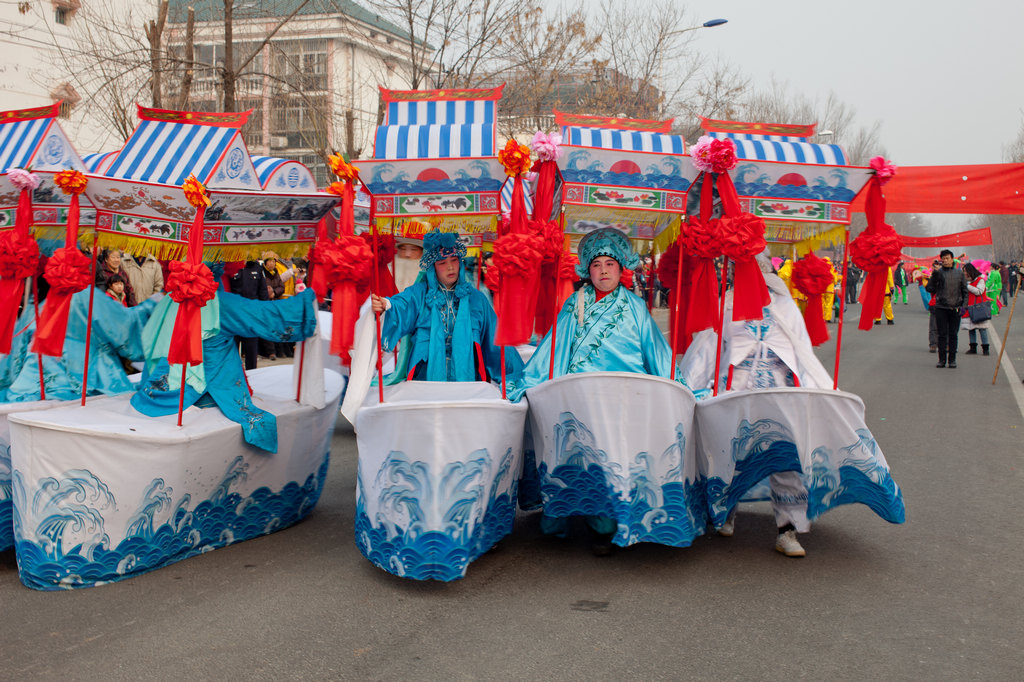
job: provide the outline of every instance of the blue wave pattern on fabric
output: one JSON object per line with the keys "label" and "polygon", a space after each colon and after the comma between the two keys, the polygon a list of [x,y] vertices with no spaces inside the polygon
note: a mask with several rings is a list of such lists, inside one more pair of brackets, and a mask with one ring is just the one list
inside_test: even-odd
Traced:
{"label": "blue wave pattern on fabric", "polygon": [[[808,518],[813,520],[832,508],[845,504],[863,503],[886,521],[899,524],[905,522],[905,507],[902,494],[887,468],[876,459],[877,445],[869,430],[859,428],[856,441],[834,453],[823,445],[812,451],[811,474],[804,472],[802,477],[808,492]],[[733,457],[736,464],[736,473],[728,484],[719,477],[712,477],[706,482],[709,513],[716,528],[724,523],[731,509],[751,490],[772,473],[784,471],[803,471],[792,434],[782,425],[772,420],[764,419],[753,423],[743,420],[733,441]]]}
{"label": "blue wave pattern on fabric", "polygon": [[391,520],[404,511],[410,520],[406,528],[392,522],[386,514],[380,513],[374,524],[367,513],[361,474],[355,524],[355,540],[360,552],[374,565],[397,576],[419,580],[453,581],[464,577],[469,564],[487,551],[513,530],[518,483],[513,480],[509,492],[496,493],[511,476],[512,448],[505,453],[488,491],[483,484],[491,467],[491,458],[486,448],[473,452],[468,460],[449,463],[440,477],[432,478],[424,461],[410,461],[403,452],[392,451],[378,472],[380,509],[396,512]]}
{"label": "blue wave pattern on fabric", "polygon": [[14,547],[12,482],[10,445],[0,442],[0,552]]}
{"label": "blue wave pattern on fabric", "polygon": [[641,188],[654,188],[681,191],[686,191],[690,184],[688,180],[680,175],[668,174],[649,171],[645,174],[625,172],[621,173],[588,169],[562,169],[562,174],[565,181],[571,183],[634,187]]}
{"label": "blue wave pattern on fabric", "polygon": [[[20,578],[25,585],[42,591],[91,586],[129,578],[205,552],[280,530],[300,521],[314,508],[324,487],[329,461],[327,452],[316,474],[310,474],[304,483],[289,482],[277,493],[264,486],[253,491],[247,498],[229,490],[233,485],[245,480],[248,465],[236,456],[213,495],[190,509],[191,497],[184,494],[172,508],[172,492],[159,477],[150,483],[128,527],[125,538],[112,550],[104,530],[102,511],[117,504],[106,485],[87,470],[70,470],[60,479],[42,479],[30,505],[41,520],[35,529],[25,529],[15,508],[14,521]],[[63,545],[64,532],[73,527],[79,538],[83,530],[90,538],[66,549]],[[27,503],[18,471],[14,473],[14,494]],[[165,509],[172,510],[168,521],[156,527],[155,515]]]}
{"label": "blue wave pattern on fabric", "polygon": [[555,429],[556,466],[550,472],[546,461],[540,464],[539,469],[545,516],[557,518],[577,515],[611,517],[619,525],[612,542],[622,547],[641,542],[650,542],[679,547],[689,546],[695,537],[703,534],[707,523],[705,483],[701,477],[693,481],[683,480],[682,459],[685,449],[685,437],[681,423],[676,428],[676,440],[657,458],[643,451],[635,454],[628,472],[622,472],[620,464],[610,461],[607,452],[598,448],[591,430],[571,412],[563,412]]}

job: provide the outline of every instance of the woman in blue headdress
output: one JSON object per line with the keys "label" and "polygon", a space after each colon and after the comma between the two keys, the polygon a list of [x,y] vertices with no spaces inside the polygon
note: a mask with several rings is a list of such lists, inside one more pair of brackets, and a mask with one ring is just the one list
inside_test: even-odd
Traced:
{"label": "woman in blue headdress", "polygon": [[[409,379],[431,381],[484,381],[501,375],[501,351],[492,343],[497,322],[496,315],[486,297],[466,280],[463,260],[467,250],[454,233],[444,233],[436,229],[425,235],[423,245],[424,253],[420,261],[421,275],[416,282],[397,295],[388,298],[372,295],[372,305],[375,312],[388,312],[382,317],[381,342],[384,351],[391,351],[400,339],[411,333],[412,348],[408,356],[408,368],[405,372]],[[511,375],[522,371],[523,363],[514,348],[505,348],[506,374]]]}
{"label": "woman in blue headdress", "polygon": [[[528,389],[548,379],[552,353],[554,354],[553,377],[586,372],[625,372],[642,373],[668,378],[671,371],[672,351],[663,334],[657,327],[643,300],[620,284],[623,269],[635,269],[640,263],[640,258],[631,248],[628,238],[620,231],[613,228],[603,228],[587,234],[578,245],[579,264],[577,270],[584,285],[567,299],[558,316],[556,341],[554,350],[550,331],[541,342],[522,373],[511,382],[510,399],[518,401]],[[617,529],[617,520],[604,516],[586,516],[586,522],[592,533],[592,548],[595,554],[604,555],[612,551],[611,540]],[[544,515],[540,525],[546,534],[566,535],[567,519]],[[528,464],[520,494],[522,498],[531,476]]]}

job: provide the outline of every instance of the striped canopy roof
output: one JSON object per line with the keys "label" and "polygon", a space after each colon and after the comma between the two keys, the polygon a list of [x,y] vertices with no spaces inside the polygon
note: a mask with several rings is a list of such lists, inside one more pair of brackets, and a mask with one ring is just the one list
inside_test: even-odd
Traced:
{"label": "striped canopy roof", "polygon": [[715,138],[731,138],[737,144],[737,158],[744,160],[755,160],[842,166],[847,164],[845,153],[839,145],[826,145],[811,143],[805,137],[801,137],[740,133],[709,132],[708,135]]}
{"label": "striped canopy roof", "polygon": [[84,169],[81,159],[73,148],[57,121],[60,102],[41,107],[0,112],[0,173],[5,173],[12,168],[26,168],[30,166],[35,171],[58,171],[72,168],[79,170]]}
{"label": "striped canopy roof", "polygon": [[297,161],[283,158],[253,155],[251,158],[261,186],[265,191],[288,191],[313,192],[317,191],[316,183],[310,170],[303,164]]}
{"label": "striped canopy roof", "polygon": [[381,88],[382,98],[386,105],[384,122],[376,130],[373,158],[390,160],[489,157],[496,154],[496,102],[501,96],[502,87],[492,89],[417,91],[398,91]]}
{"label": "striped canopy roof", "polygon": [[105,170],[113,163],[118,153],[117,151],[106,152],[83,155],[83,161],[88,172],[96,174],[102,173]]}
{"label": "striped canopy roof", "polygon": [[201,182],[211,188],[260,190],[260,185],[239,129],[247,120],[249,113],[235,114],[188,112],[173,112],[139,107],[140,123],[110,166],[101,174],[108,178],[139,181],[178,186],[192,174]]}
{"label": "striped canopy roof", "polygon": [[686,151],[686,145],[683,137],[679,135],[672,135],[643,131],[568,126],[563,128],[563,140],[565,144],[576,146],[629,151],[637,151],[683,155]]}

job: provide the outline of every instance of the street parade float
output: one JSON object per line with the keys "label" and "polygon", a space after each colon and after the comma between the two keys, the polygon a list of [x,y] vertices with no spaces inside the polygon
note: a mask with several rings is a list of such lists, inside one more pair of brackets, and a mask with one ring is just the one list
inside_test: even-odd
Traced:
{"label": "street parade float", "polygon": [[[359,454],[355,532],[357,546],[371,563],[400,577],[449,581],[463,577],[469,564],[511,531],[515,515],[516,487],[522,465],[522,444],[526,405],[506,402],[499,388],[478,371],[460,381],[406,381],[387,387],[377,363],[377,386],[370,388],[370,369],[376,362],[380,328],[371,315],[363,315],[355,333],[361,340],[353,351],[352,378],[342,412],[355,425]],[[371,195],[374,235],[408,236],[407,229],[439,228],[452,238],[435,237],[448,249],[466,251],[453,234],[480,236],[496,228],[500,193],[505,174],[496,154],[496,114],[502,88],[486,90],[403,91],[381,90],[386,109],[384,123],[377,129],[373,159],[357,162],[363,184]],[[443,359],[429,364],[445,369]],[[384,311],[383,320],[397,311]]]}
{"label": "street parade float", "polygon": [[[45,590],[90,586],[131,577],[204,552],[285,528],[306,516],[316,504],[326,478],[329,445],[343,384],[341,376],[323,369],[312,290],[281,301],[255,301],[218,290],[208,263],[228,259],[254,260],[267,247],[286,255],[304,254],[317,236],[317,222],[339,201],[336,195],[315,191],[308,170],[293,162],[258,159],[258,172],[238,131],[248,114],[214,114],[141,109],[139,126],[116,156],[98,160],[96,174],[86,174],[85,194],[97,209],[97,244],[182,260],[172,262],[166,297],[155,303],[140,339],[146,365],[137,391],[101,397],[43,411],[17,413],[10,416],[15,535],[20,577],[27,586]],[[268,367],[244,373],[234,338],[237,334],[300,342],[294,367]],[[54,303],[53,286],[45,306]]]}

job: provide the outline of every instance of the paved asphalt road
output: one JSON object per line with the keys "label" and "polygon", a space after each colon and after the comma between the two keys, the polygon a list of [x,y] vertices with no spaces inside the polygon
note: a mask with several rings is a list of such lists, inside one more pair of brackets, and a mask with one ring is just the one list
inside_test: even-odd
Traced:
{"label": "paved asphalt road", "polygon": [[[323,497],[312,515],[293,528],[191,559],[119,584],[69,592],[42,594],[19,585],[13,551],[0,554],[0,680],[321,679],[387,680],[514,679],[750,679],[1019,680],[1024,678],[1024,516],[1021,512],[1024,420],[1003,372],[991,387],[995,358],[961,356],[959,370],[936,369],[926,346],[926,316],[919,301],[897,306],[897,324],[861,332],[848,324],[839,385],[864,397],[868,422],[906,496],[908,522],[895,527],[860,505],[830,511],[803,540],[809,557],[790,560],[773,551],[774,525],[767,505],[745,505],[734,538],[700,537],[689,550],[643,545],[601,559],[592,557],[582,541],[557,541],[541,537],[536,516],[521,516],[513,536],[471,566],[466,579],[450,584],[408,582],[379,571],[362,558],[353,542],[356,447],[351,428],[340,418],[332,445],[332,464]],[[1024,321],[1011,335],[1010,364],[1024,376]],[[830,370],[835,347],[830,341],[819,353]],[[994,321],[1002,338],[1007,315]]]}

